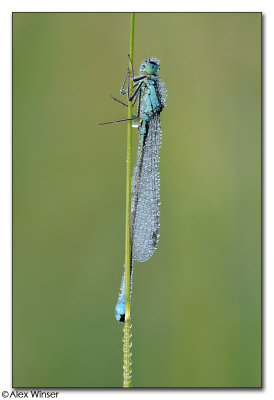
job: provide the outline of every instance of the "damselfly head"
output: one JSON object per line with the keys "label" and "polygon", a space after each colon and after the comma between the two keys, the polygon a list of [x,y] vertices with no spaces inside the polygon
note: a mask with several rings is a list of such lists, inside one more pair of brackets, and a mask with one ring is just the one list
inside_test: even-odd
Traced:
{"label": "damselfly head", "polygon": [[141,65],[140,69],[140,73],[144,73],[149,75],[153,75],[157,73],[158,72],[160,68],[160,64],[159,60],[153,57],[149,57],[151,58],[145,60]]}

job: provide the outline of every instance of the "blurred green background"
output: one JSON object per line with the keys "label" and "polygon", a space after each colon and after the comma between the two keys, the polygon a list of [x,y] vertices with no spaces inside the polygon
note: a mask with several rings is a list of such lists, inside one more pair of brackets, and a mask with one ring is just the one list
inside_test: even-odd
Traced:
{"label": "blurred green background", "polygon": [[[163,135],[161,154],[161,234],[158,250],[148,262],[135,264],[132,304],[133,344],[133,387],[257,387],[261,385],[261,106],[261,13],[142,13],[136,15],[135,38],[135,69],[149,55],[161,58],[161,75],[168,89],[168,105],[161,115]],[[110,94],[119,95],[120,85],[128,64],[130,17],[128,13],[14,13],[13,18],[13,385],[19,387],[122,387],[122,326],[116,322],[114,314],[124,261],[126,125],[97,126],[99,122],[126,116],[126,110],[110,99]],[[138,137],[134,129],[134,157]]]}

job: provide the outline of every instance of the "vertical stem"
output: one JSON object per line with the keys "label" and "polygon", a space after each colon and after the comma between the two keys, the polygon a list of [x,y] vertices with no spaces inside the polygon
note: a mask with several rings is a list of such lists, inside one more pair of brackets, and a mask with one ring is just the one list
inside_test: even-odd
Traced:
{"label": "vertical stem", "polygon": [[[131,383],[131,372],[130,368],[131,364],[130,357],[131,333],[130,316],[130,278],[131,256],[130,224],[131,204],[131,182],[132,160],[132,121],[128,121],[127,146],[127,154],[126,189],[126,218],[125,241],[125,312],[124,335],[124,343],[123,347],[124,353],[124,359],[123,374],[124,378],[123,387],[130,387]],[[134,51],[134,34],[135,14],[131,13],[130,45],[130,58],[133,63]],[[132,118],[132,101],[128,101],[128,118]],[[133,83],[130,79],[129,89],[129,93],[132,94],[133,88]],[[130,76],[131,76],[132,68],[131,62],[129,61]]]}

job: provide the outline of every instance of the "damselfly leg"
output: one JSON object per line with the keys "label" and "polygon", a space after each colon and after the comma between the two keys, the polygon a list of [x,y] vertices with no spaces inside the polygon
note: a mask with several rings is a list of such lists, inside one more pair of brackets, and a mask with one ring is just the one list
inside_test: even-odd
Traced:
{"label": "damselfly leg", "polygon": [[101,123],[98,124],[100,125],[104,125],[114,123],[127,121],[134,120],[138,118],[137,116],[133,116],[132,118],[129,118],[117,120]]}

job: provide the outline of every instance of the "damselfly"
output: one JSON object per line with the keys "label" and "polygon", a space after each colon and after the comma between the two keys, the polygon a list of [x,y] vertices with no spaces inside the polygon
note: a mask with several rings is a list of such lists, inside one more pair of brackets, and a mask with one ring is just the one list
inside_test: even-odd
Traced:
{"label": "damselfly", "polygon": [[[160,63],[158,59],[151,57],[141,64],[139,76],[134,76],[133,65],[131,78],[129,68],[123,81],[120,93],[123,95],[127,94],[129,100],[133,101],[133,105],[137,102],[137,115],[129,119],[122,119],[99,124],[100,125],[139,119],[139,123],[133,127],[138,128],[139,134],[139,142],[136,165],[133,172],[131,184],[131,290],[132,288],[133,260],[143,262],[149,259],[155,251],[159,236],[159,207],[160,203],[159,188],[160,180],[158,167],[159,163],[159,150],[161,142],[160,114],[165,105],[166,93],[165,87],[158,74],[160,67]],[[122,323],[125,319],[125,290],[124,275],[123,275],[119,297],[115,310],[116,319]],[[135,90],[131,96],[129,96],[129,87],[130,79],[132,79]],[[112,98],[127,108],[125,103],[114,97]]]}

